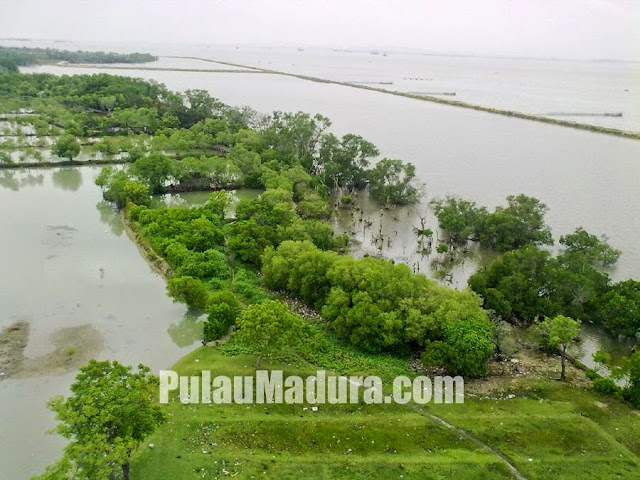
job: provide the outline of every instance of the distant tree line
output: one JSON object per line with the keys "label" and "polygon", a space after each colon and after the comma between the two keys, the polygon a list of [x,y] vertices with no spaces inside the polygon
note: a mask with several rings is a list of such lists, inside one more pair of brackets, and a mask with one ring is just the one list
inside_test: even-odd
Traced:
{"label": "distant tree line", "polygon": [[46,48],[14,47],[6,47],[0,46],[0,71],[17,72],[19,66],[25,66],[63,61],[75,64],[88,63],[101,64],[124,63],[144,63],[156,61],[159,57],[144,53],[138,53],[122,54],[110,52],[71,51]]}

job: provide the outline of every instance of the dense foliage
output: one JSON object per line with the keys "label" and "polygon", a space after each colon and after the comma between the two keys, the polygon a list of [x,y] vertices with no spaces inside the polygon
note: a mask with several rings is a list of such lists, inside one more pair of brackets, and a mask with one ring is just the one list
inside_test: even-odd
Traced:
{"label": "dense foliage", "polygon": [[158,58],[149,54],[143,53],[120,54],[111,52],[70,51],[47,48],[9,47],[0,46],[0,72],[3,67],[6,71],[13,72],[17,72],[19,66],[24,66],[36,64],[49,63],[62,61],[75,64],[84,63],[102,64],[119,63],[143,63],[156,61]]}
{"label": "dense foliage", "polygon": [[87,478],[98,480],[109,480],[113,478],[129,479],[129,463],[132,454],[143,440],[165,421],[165,417],[155,400],[157,381],[148,368],[140,365],[137,372],[116,362],[91,360],[87,366],[81,368],[71,388],[71,395],[66,399],[57,396],[49,402],[49,408],[55,412],[59,422],[56,431],[71,442],[66,446],[62,459],[52,466],[39,478],[43,480]]}
{"label": "dense foliage", "polygon": [[578,228],[574,233],[561,237],[560,241],[563,248],[557,256],[532,244],[504,254],[487,267],[482,268],[469,278],[469,286],[484,299],[484,306],[503,318],[516,318],[530,323],[538,317],[564,315],[584,321],[590,321],[601,324],[613,334],[630,337],[636,336],[640,330],[640,288],[638,282],[630,280],[611,285],[609,276],[602,267],[612,265],[620,255],[619,251],[608,245],[606,241],[588,233],[582,228]]}
{"label": "dense foliage", "polygon": [[507,207],[498,206],[493,212],[489,213],[485,207],[477,207],[475,203],[453,197],[434,202],[434,212],[443,231],[452,244],[464,245],[468,240],[477,240],[483,245],[501,252],[513,250],[526,245],[551,245],[553,241],[549,228],[545,225],[544,216],[548,207],[535,198],[522,194],[507,197]]}
{"label": "dense foliage", "polygon": [[132,163],[128,173],[132,179],[146,184],[152,193],[175,191],[233,188],[284,188],[291,191],[302,216],[308,219],[325,219],[331,214],[326,195],[334,190],[350,192],[370,186],[373,197],[386,204],[404,204],[417,202],[417,191],[413,184],[415,175],[413,165],[392,159],[372,162],[379,153],[375,146],[358,135],[348,134],[339,138],[327,131],[332,122],[320,115],[276,112],[269,116],[260,115],[250,109],[229,107],[202,90],[188,90],[183,93],[171,92],[162,85],[144,80],[100,74],[65,77],[43,74],[0,74],[0,111],[29,113],[12,118],[16,124],[35,129],[38,135],[62,135],[56,142],[55,153],[73,160],[79,153],[67,136],[84,137],[87,150],[109,157],[118,155]]}
{"label": "dense foliage", "polygon": [[414,275],[407,266],[394,264],[382,259],[366,258],[361,260],[322,251],[309,242],[288,242],[282,243],[278,249],[267,249],[263,262],[264,282],[269,288],[286,291],[320,310],[339,335],[363,350],[372,352],[389,351],[406,354],[416,350],[424,350],[423,358],[427,364],[443,365],[453,372],[473,376],[483,375],[486,370],[486,363],[493,351],[493,326],[486,313],[480,306],[480,300],[469,292],[460,292],[442,287],[422,275]]}
{"label": "dense foliage", "polygon": [[261,358],[276,354],[285,347],[297,342],[302,331],[302,320],[297,316],[292,314],[286,305],[276,300],[271,300],[249,306],[239,315],[237,323],[237,331],[235,335],[237,341],[252,346],[257,353],[256,368],[260,368]]}

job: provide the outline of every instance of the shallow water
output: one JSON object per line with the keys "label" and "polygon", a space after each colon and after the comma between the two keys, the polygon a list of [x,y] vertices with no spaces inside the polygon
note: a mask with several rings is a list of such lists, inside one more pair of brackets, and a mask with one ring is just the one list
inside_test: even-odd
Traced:
{"label": "shallow water", "polygon": [[[230,105],[248,105],[264,113],[275,110],[317,112],[332,118],[334,131],[339,134],[355,132],[374,142],[384,156],[400,158],[415,163],[418,181],[423,184],[426,194],[424,202],[454,193],[492,208],[503,203],[506,195],[524,193],[540,198],[550,209],[547,218],[556,239],[580,226],[593,233],[608,235],[611,244],[624,251],[612,274],[614,280],[640,276],[640,244],[634,240],[640,228],[640,160],[640,141],[622,138],[397,97],[335,85],[322,84],[273,75],[132,71],[128,74],[163,82],[173,89],[204,88]],[[58,73],[90,73],[91,70],[47,66],[28,69]]]}
{"label": "shallow water", "polygon": [[[165,281],[152,271],[125,232],[120,218],[109,205],[101,201],[101,191],[92,183],[100,169],[92,167],[0,171],[0,261],[5,273],[0,279],[0,329],[19,320],[27,320],[32,328],[25,354],[28,358],[36,358],[53,350],[51,335],[62,328],[92,324],[103,339],[104,349],[94,352],[97,359],[115,359],[130,365],[145,363],[155,370],[169,367],[189,350],[199,337],[196,320],[188,315],[183,305],[174,303],[165,295]],[[45,408],[46,401],[53,395],[66,393],[75,374],[0,381],[0,445],[0,477],[15,479],[29,478],[59,457],[63,443],[57,436],[44,434],[53,424],[53,417]]]}
{"label": "shallow water", "polygon": [[[640,246],[635,239],[640,228],[640,142],[337,86],[272,75],[111,70],[115,73],[159,80],[172,89],[204,88],[231,105],[248,105],[262,112],[281,110],[317,112],[331,117],[335,133],[357,132],[375,143],[383,154],[413,162],[426,193],[423,204],[394,212],[383,224],[383,232],[391,241],[380,253],[419,266],[422,273],[435,258],[416,256],[412,229],[423,215],[433,230],[436,225],[425,204],[431,199],[454,193],[491,207],[502,203],[507,195],[521,192],[538,197],[550,207],[548,219],[556,238],[580,225],[593,233],[609,235],[610,243],[624,252],[612,276],[617,279],[640,276]],[[95,355],[131,363],[143,361],[154,368],[170,366],[198,337],[198,321],[164,295],[164,281],[152,272],[127,237],[117,216],[100,199],[100,191],[92,184],[98,168],[83,167],[76,172],[69,170],[0,171],[0,260],[8,273],[0,282],[1,327],[23,318],[32,322],[32,334],[26,353],[35,357],[50,350],[49,336],[62,327],[93,323],[104,336],[105,349]],[[630,99],[617,91],[637,76],[636,66],[519,63],[461,62],[448,58],[415,68],[400,68],[392,75],[402,75],[407,89],[418,90],[407,76],[449,70],[439,76],[442,88],[452,85],[461,91],[459,99],[474,101],[485,95],[491,106],[512,106],[522,102],[523,110],[535,113],[569,105],[576,108],[625,108],[624,120],[604,119],[617,129],[626,125],[640,131],[635,115],[640,112],[637,95]],[[27,478],[58,457],[62,442],[43,434],[53,421],[43,405],[51,395],[67,391],[72,376],[0,381],[0,420],[5,427],[0,433],[0,463],[6,478]],[[364,54],[329,53],[307,58],[304,53],[241,49],[194,49],[177,51],[164,48],[163,53],[204,56],[261,65],[304,73],[351,81],[376,79],[388,58]],[[360,254],[378,252],[370,237],[378,233],[379,208],[363,205],[373,224],[367,232],[347,216],[336,221],[336,227],[361,238]],[[483,252],[471,251],[465,261],[452,267],[452,286],[462,286],[470,272],[487,257]],[[47,66],[24,69],[65,74],[105,71]],[[517,75],[506,81],[503,72],[516,69],[532,83],[519,90]],[[162,66],[190,67],[200,63],[163,59]],[[497,81],[507,83],[503,90],[487,80],[493,67],[498,69]],[[583,341],[583,359],[599,348],[586,345]],[[202,202],[202,198],[183,196],[184,202]],[[484,81],[468,82],[477,71]],[[548,84],[568,84],[559,91]],[[617,93],[602,94],[609,86]],[[583,77],[583,82],[562,80]]]}

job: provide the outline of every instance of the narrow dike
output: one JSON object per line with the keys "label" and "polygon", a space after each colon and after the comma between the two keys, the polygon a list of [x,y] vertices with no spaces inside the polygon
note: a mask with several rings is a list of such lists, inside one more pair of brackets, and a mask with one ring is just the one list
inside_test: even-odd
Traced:
{"label": "narrow dike", "polygon": [[197,57],[179,56],[168,56],[167,58],[191,59],[231,66],[238,68],[251,69],[258,73],[273,74],[292,77],[313,82],[339,85],[352,88],[366,90],[418,100],[464,108],[511,117],[589,131],[640,140],[640,132],[633,132],[612,128],[580,123],[571,121],[503,109],[496,108],[455,100],[427,95],[396,91],[373,86],[328,79],[312,76],[257,67],[229,62]]}
{"label": "narrow dike", "polygon": [[119,213],[128,236],[136,246],[142,256],[156,273],[163,277],[166,282],[173,276],[174,272],[172,268],[166,260],[155,253],[148,241],[141,235],[136,225],[132,222],[130,222],[124,210]]}

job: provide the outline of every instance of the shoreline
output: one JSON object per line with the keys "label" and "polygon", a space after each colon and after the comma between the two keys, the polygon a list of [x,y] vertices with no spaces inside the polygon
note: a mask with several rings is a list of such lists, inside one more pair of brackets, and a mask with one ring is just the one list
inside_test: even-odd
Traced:
{"label": "shoreline", "polygon": [[155,253],[155,252],[149,243],[140,233],[137,228],[129,219],[125,209],[120,211],[120,217],[123,223],[127,235],[136,247],[140,254],[154,272],[161,276],[165,280],[165,284],[173,276],[174,272],[172,268],[165,259]]}
{"label": "shoreline", "polygon": [[129,163],[131,162],[129,160],[107,159],[102,160],[100,159],[93,159],[95,160],[77,161],[69,161],[69,160],[57,162],[24,162],[4,163],[0,163],[0,169],[14,170],[36,168],[76,167],[101,165],[117,165]]}
{"label": "shoreline", "polygon": [[640,132],[636,132],[569,121],[504,109],[490,107],[462,101],[436,97],[431,95],[415,94],[355,83],[328,79],[313,76],[257,67],[229,62],[190,56],[164,56],[168,58],[176,58],[197,60],[231,66],[246,69],[251,69],[257,72],[286,76],[319,83],[331,84],[392,95],[417,100],[463,108],[532,121],[599,133],[633,139],[640,140]]}

